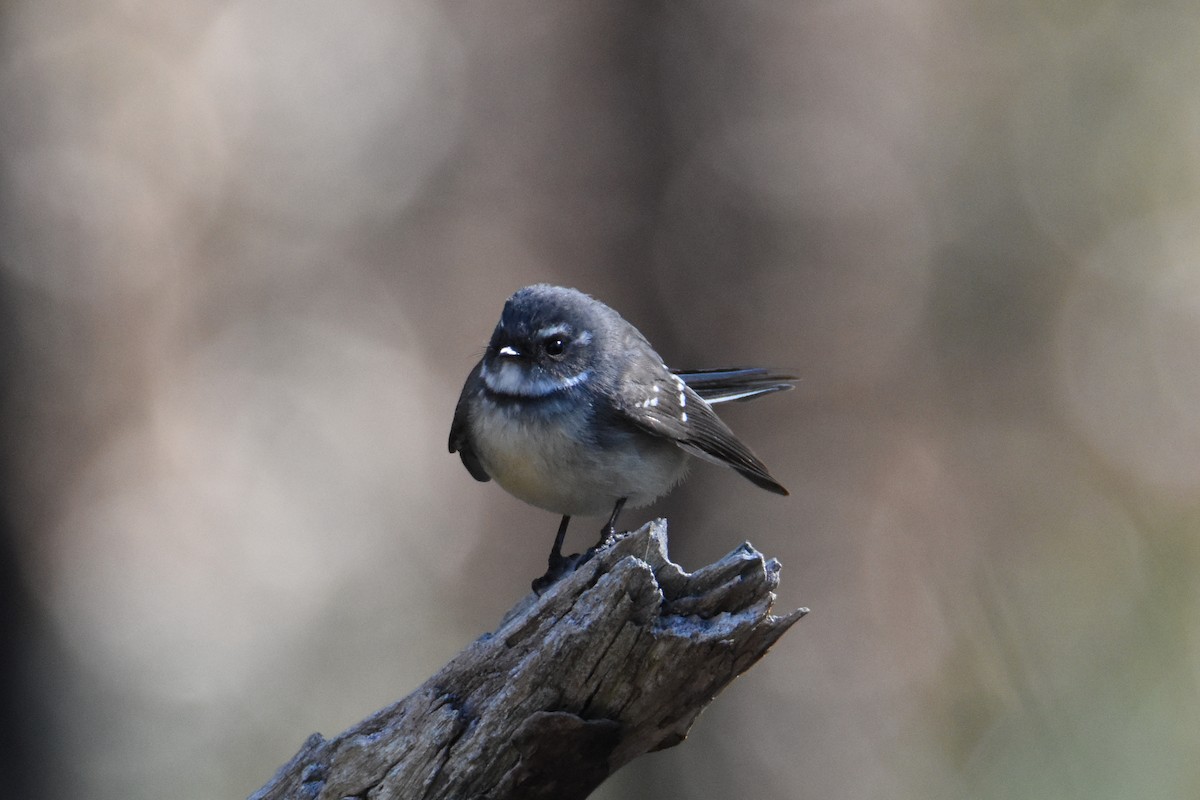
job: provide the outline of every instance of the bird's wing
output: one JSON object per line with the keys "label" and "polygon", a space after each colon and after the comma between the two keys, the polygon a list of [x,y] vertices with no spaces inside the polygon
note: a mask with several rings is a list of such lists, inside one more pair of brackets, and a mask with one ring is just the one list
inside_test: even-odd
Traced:
{"label": "bird's wing", "polygon": [[788,491],[771,476],[766,466],[743,444],[714,412],[708,402],[685,383],[684,379],[664,367],[650,376],[626,374],[622,378],[617,411],[630,422],[648,432],[672,440],[691,454],[720,465],[731,467],[760,487],[778,494],[788,495]]}
{"label": "bird's wing", "polygon": [[703,370],[673,370],[676,374],[710,404],[749,400],[771,393],[792,389],[796,376],[763,368],[726,368]]}
{"label": "bird's wing", "polygon": [[462,462],[472,477],[481,482],[487,482],[492,478],[483,467],[473,449],[470,436],[468,414],[469,398],[478,391],[482,380],[480,376],[482,365],[481,360],[468,376],[456,406],[449,436],[449,453],[458,452]]}

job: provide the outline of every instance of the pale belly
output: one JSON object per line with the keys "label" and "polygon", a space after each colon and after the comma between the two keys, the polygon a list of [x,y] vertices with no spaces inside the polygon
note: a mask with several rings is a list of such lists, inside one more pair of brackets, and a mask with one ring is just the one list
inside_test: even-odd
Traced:
{"label": "pale belly", "polygon": [[492,422],[483,429],[476,425],[472,435],[475,451],[485,469],[502,488],[527,503],[560,514],[575,516],[606,516],[619,498],[628,498],[628,507],[644,506],[666,493],[681,480],[686,470],[688,455],[673,443],[646,435],[619,436],[612,446],[601,449],[587,443],[581,435],[582,419],[562,415],[552,422],[539,422],[536,436],[519,415],[490,415]]}

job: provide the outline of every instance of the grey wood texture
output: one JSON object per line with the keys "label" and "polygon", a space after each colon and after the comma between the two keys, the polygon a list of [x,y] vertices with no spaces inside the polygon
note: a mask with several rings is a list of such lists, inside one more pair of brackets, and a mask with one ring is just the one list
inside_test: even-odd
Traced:
{"label": "grey wood texture", "polygon": [[540,597],[530,594],[507,614],[496,631],[474,641],[413,693],[330,740],[315,733],[251,800],[395,800],[584,798],[608,776],[636,756],[681,743],[698,714],[731,680],[754,664],[808,610],[800,609],[780,618],[770,613],[781,567],[746,543],[711,565],[687,574],[667,558],[666,521],[658,520],[618,538]]}

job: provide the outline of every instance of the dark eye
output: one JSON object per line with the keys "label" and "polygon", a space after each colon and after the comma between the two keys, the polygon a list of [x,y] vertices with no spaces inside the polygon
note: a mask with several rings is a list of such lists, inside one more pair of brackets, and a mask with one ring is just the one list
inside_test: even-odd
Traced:
{"label": "dark eye", "polygon": [[554,335],[546,338],[543,342],[543,349],[546,354],[555,358],[560,357],[564,352],[568,343],[568,339],[562,335]]}

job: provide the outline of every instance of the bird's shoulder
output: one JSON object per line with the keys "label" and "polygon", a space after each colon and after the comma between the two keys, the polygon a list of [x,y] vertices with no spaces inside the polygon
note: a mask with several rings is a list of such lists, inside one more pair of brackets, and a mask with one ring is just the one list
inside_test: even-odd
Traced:
{"label": "bird's shoulder", "polygon": [[629,421],[653,434],[678,441],[685,440],[690,434],[689,423],[706,413],[712,413],[707,404],[664,364],[660,358],[644,341],[630,340],[627,344],[629,352],[622,369],[616,377],[615,396],[617,410]]}

